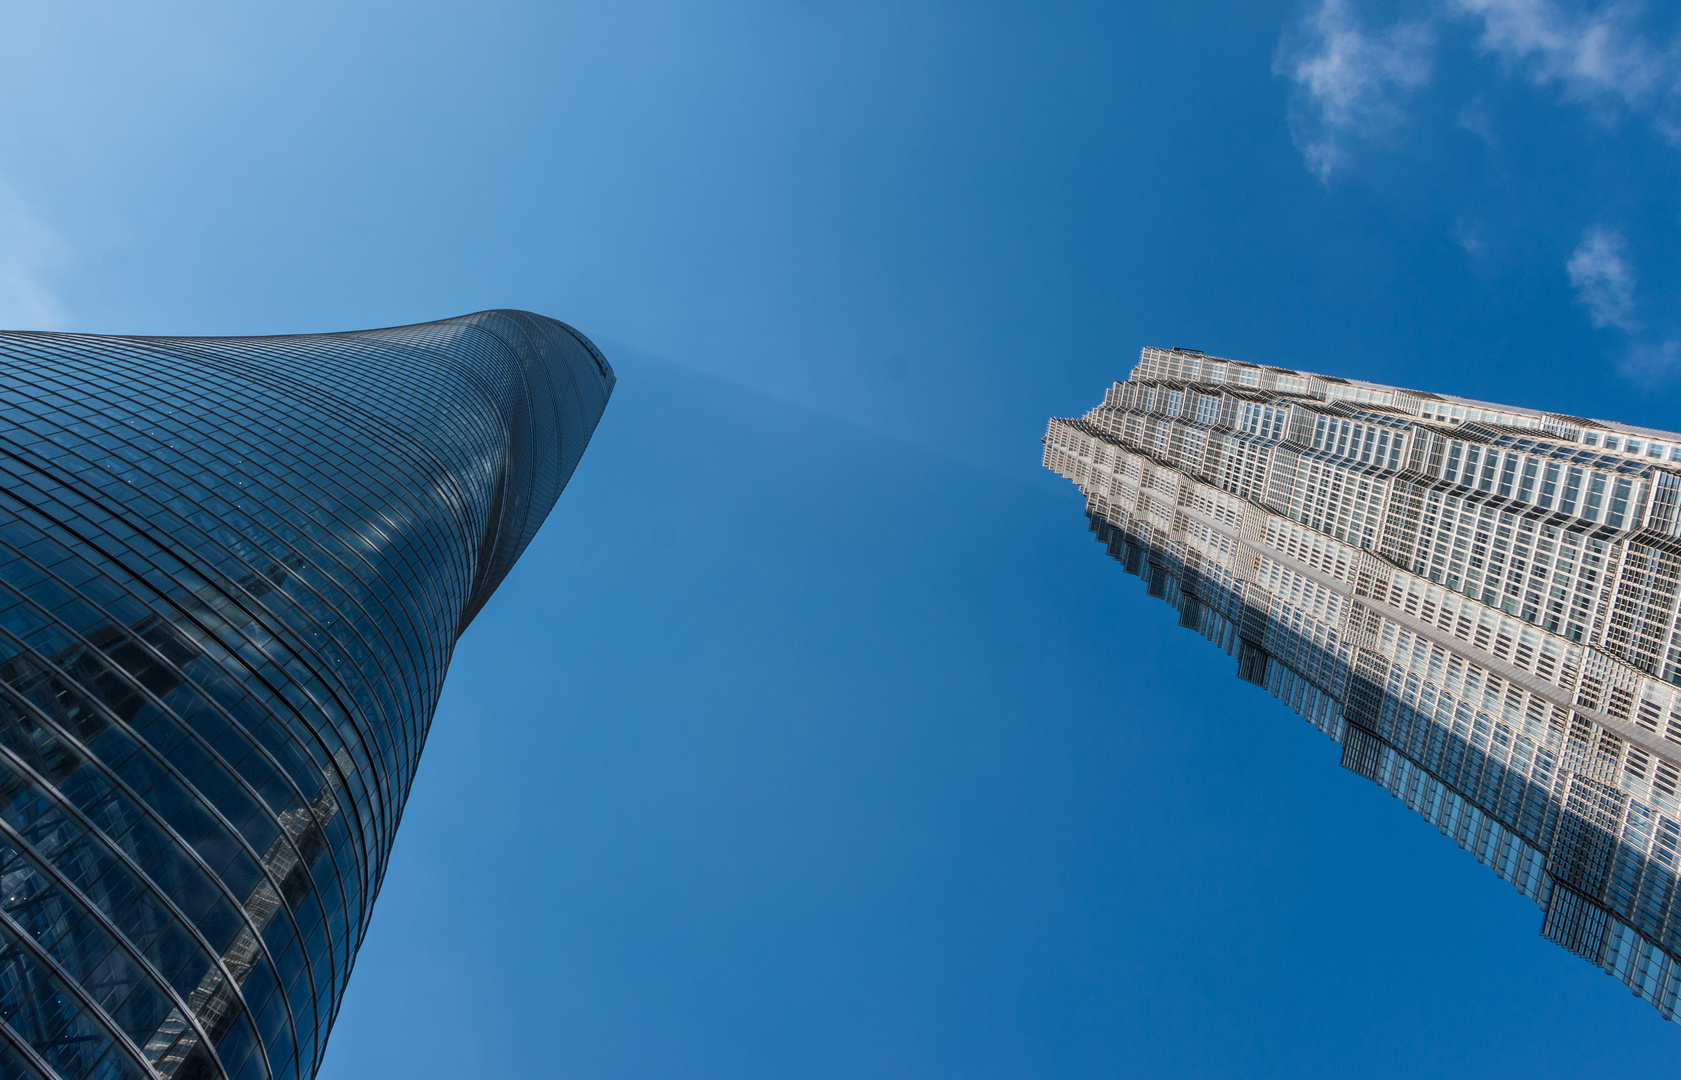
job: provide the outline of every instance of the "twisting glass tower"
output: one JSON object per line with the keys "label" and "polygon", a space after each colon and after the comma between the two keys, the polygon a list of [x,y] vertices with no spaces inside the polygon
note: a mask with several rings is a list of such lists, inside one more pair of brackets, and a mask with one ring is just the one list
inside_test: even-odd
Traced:
{"label": "twisting glass tower", "polygon": [[1082,418],[1050,421],[1043,463],[1080,486],[1097,539],[1190,626],[1236,657],[1239,677],[1263,686],[1342,745],[1343,765],[1381,784],[1543,908],[1542,934],[1603,968],[1675,1021],[1681,989],[1681,625],[1681,435],[1231,361],[1192,351],[1146,348],[1132,375]]}
{"label": "twisting glass tower", "polygon": [[250,339],[159,339],[23,333],[0,335],[0,1079],[306,1080],[314,1073],[371,909],[454,644],[529,542],[574,470],[615,383],[612,371],[590,341],[558,321],[502,310],[430,324],[358,333]]}

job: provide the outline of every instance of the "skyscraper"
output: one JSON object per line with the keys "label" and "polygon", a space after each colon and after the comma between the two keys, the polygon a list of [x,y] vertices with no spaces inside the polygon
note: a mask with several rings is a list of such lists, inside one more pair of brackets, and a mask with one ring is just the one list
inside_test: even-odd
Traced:
{"label": "skyscraper", "polygon": [[308,1079],[315,1072],[375,897],[454,645],[532,538],[578,463],[615,382],[594,345],[563,323],[502,310],[423,325],[357,333],[242,339],[132,338],[33,333],[0,336],[0,1078]]}
{"label": "skyscraper", "polygon": [[1541,933],[1621,980],[1674,1021],[1681,987],[1681,804],[1681,627],[1676,626],[1681,550],[1681,435],[1216,358],[1190,350],[1145,348],[1130,378],[1109,388],[1102,405],[1077,419],[1053,419],[1044,440],[1044,464],[1081,487],[1091,528],[1110,553],[1193,628],[1235,657],[1238,676],[1266,688],[1342,746],[1342,765],[1384,786],[1542,908]]}

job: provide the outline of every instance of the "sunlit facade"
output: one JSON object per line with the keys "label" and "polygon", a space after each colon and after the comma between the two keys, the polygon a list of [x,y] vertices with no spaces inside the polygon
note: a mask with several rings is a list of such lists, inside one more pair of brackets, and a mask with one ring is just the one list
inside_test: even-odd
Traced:
{"label": "sunlit facade", "polygon": [[34,333],[0,335],[0,1079],[308,1080],[315,1072],[371,909],[454,644],[532,538],[576,466],[615,383],[595,346],[564,324],[521,312],[488,312],[443,322],[360,333],[245,339],[126,338]]}
{"label": "sunlit facade", "polygon": [[1053,419],[1044,440],[1044,465],[1080,486],[1090,526],[1112,555],[1192,627],[1236,658],[1237,676],[1263,686],[1342,746],[1342,764],[1382,785],[1542,908],[1542,934],[1603,968],[1675,1021],[1681,984],[1681,803],[1681,627],[1676,626],[1681,560],[1681,435],[1226,360],[1191,351],[1146,348],[1129,379],[1111,386],[1102,404],[1078,419]]}

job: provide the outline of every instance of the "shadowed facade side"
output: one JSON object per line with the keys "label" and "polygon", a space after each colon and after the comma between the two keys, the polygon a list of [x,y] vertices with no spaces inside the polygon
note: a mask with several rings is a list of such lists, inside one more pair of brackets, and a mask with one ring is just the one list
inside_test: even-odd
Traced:
{"label": "shadowed facade side", "polygon": [[38,333],[0,334],[0,1079],[308,1080],[315,1073],[383,873],[454,645],[529,543],[573,472],[612,392],[615,375],[597,348],[569,326],[527,312],[493,311],[435,323],[354,333],[240,339],[134,338]]}
{"label": "shadowed facade side", "polygon": [[1671,1020],[1681,1019],[1681,801],[1681,435],[1227,360],[1188,350],[1144,349],[1135,371],[1081,419],[1052,419],[1044,441],[1044,464],[1081,487],[1091,529],[1117,560],[1194,628],[1237,659],[1237,676],[1266,688],[1342,746],[1342,765],[1385,787],[1542,908],[1541,933],[1617,977]]}

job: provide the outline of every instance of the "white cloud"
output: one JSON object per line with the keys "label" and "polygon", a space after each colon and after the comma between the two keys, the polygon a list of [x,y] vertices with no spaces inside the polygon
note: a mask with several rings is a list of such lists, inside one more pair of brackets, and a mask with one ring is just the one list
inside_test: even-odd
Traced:
{"label": "white cloud", "polygon": [[1486,246],[1479,224],[1475,221],[1462,216],[1456,221],[1452,233],[1453,240],[1474,260],[1486,254]]}
{"label": "white cloud", "polygon": [[[1348,0],[1317,0],[1318,6],[1281,40],[1273,70],[1295,82],[1296,94],[1291,107],[1291,132],[1311,171],[1325,180],[1346,161],[1349,140],[1381,133],[1402,119],[1401,97],[1430,81],[1435,24],[1443,19],[1469,22],[1479,31],[1479,46],[1539,86],[1560,86],[1565,99],[1579,102],[1607,119],[1625,112],[1649,115],[1658,133],[1681,146],[1681,39],[1661,46],[1634,27],[1634,4],[1615,2],[1591,8],[1570,7],[1552,0],[1436,0],[1432,18],[1400,22],[1380,32],[1363,32]],[[1476,97],[1461,111],[1459,124],[1493,144],[1494,137],[1484,101]]]}
{"label": "white cloud", "polygon": [[[1275,56],[1274,71],[1292,80],[1291,133],[1310,170],[1324,181],[1345,165],[1353,141],[1379,134],[1402,121],[1406,96],[1430,82],[1436,30],[1457,27],[1475,34],[1478,48],[1499,61],[1506,78],[1525,80],[1609,123],[1624,117],[1644,117],[1658,134],[1681,148],[1681,35],[1667,40],[1639,28],[1637,0],[1414,0],[1428,6],[1428,18],[1397,22],[1382,31],[1364,31],[1353,7],[1360,0],[1312,0],[1314,6],[1298,25],[1287,30]],[[1587,228],[1565,266],[1577,300],[1597,328],[1615,328],[1628,336],[1619,371],[1633,382],[1651,386],[1681,378],[1681,340],[1645,331],[1637,314],[1636,279],[1623,234],[1602,225]],[[1476,93],[1459,109],[1458,125],[1498,150],[1497,132],[1486,93]],[[1462,216],[1453,226],[1452,237],[1474,262],[1487,255],[1488,241],[1476,221]]]}
{"label": "white cloud", "polygon": [[1311,170],[1324,181],[1345,161],[1347,139],[1372,136],[1392,127],[1402,115],[1396,100],[1402,93],[1422,87],[1429,79],[1432,32],[1428,22],[1402,22],[1378,33],[1366,33],[1358,27],[1345,0],[1321,0],[1320,8],[1299,24],[1299,40],[1281,42],[1273,70],[1292,79],[1297,91],[1292,113],[1292,136]]}
{"label": "white cloud", "polygon": [[1617,231],[1593,225],[1586,230],[1566,265],[1570,281],[1577,293],[1577,301],[1588,309],[1590,319],[1596,327],[1613,326],[1630,333],[1640,329],[1634,317],[1634,296],[1635,276],[1624,259],[1626,240]]}
{"label": "white cloud", "polygon": [[62,304],[48,282],[68,262],[68,247],[14,192],[0,183],[0,329],[57,329],[65,325],[65,314]]}
{"label": "white cloud", "polygon": [[1451,9],[1482,22],[1481,46],[1509,63],[1526,66],[1531,79],[1540,84],[1561,83],[1568,97],[1591,103],[1613,103],[1640,109],[1676,86],[1677,72],[1675,49],[1658,49],[1629,27],[1630,8],[1615,3],[1594,11],[1571,13],[1549,0],[1449,0]]}
{"label": "white cloud", "polygon": [[1648,388],[1653,388],[1673,380],[1677,374],[1681,374],[1681,341],[1667,340],[1657,345],[1634,345],[1618,367],[1620,373],[1635,383]]}
{"label": "white cloud", "polygon": [[1491,147],[1496,145],[1493,124],[1485,98],[1480,94],[1463,106],[1459,115],[1459,127],[1477,136]]}

